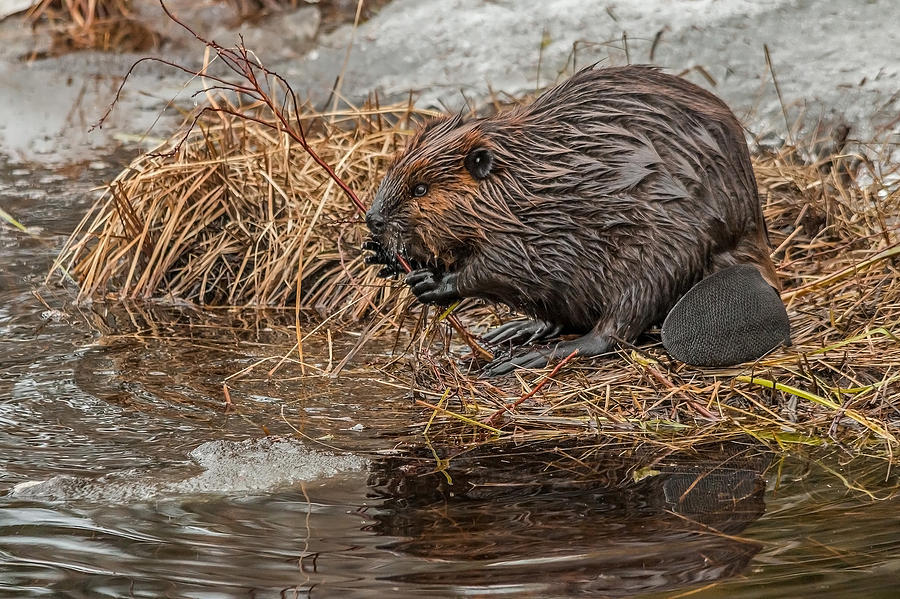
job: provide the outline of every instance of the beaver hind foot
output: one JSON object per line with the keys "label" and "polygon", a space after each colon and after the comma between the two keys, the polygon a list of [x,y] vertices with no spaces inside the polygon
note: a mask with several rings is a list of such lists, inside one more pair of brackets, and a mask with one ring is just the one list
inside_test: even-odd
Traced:
{"label": "beaver hind foot", "polygon": [[578,338],[562,341],[552,345],[537,348],[527,353],[499,358],[486,365],[480,374],[481,379],[504,375],[518,368],[528,369],[545,367],[552,361],[565,358],[574,352],[578,357],[587,358],[600,356],[610,351],[613,345],[612,340],[595,332],[591,332]]}
{"label": "beaver hind foot", "polygon": [[524,320],[515,320],[504,324],[493,329],[481,337],[485,343],[492,345],[509,344],[514,346],[525,345],[559,336],[563,329],[562,325],[540,320]]}
{"label": "beaver hind foot", "polygon": [[791,344],[789,320],[783,303],[776,290],[763,279],[758,269],[751,265],[741,264],[718,271],[700,281],[679,300],[666,317],[662,329],[663,345],[672,357],[682,362],[696,366],[723,367],[756,360],[778,347]]}

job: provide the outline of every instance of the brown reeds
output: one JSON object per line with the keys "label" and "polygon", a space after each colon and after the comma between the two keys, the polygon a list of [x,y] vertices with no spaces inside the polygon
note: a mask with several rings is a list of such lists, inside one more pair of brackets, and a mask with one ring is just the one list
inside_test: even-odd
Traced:
{"label": "brown reeds", "polygon": [[[900,423],[900,234],[900,186],[897,169],[868,155],[832,152],[818,159],[801,160],[795,147],[753,158],[793,332],[793,347],[777,351],[753,364],[727,369],[699,369],[670,361],[653,333],[605,359],[567,363],[560,371],[520,372],[501,381],[482,381],[472,375],[473,362],[437,347],[447,313],[437,314],[427,328],[423,318],[394,319],[393,324],[412,326],[413,369],[401,361],[382,369],[385,385],[411,393],[431,412],[428,431],[474,438],[598,434],[611,438],[713,441],[748,435],[773,444],[816,444],[837,442],[864,452],[879,444],[889,456],[896,450]],[[364,263],[358,249],[365,235],[356,195],[371,196],[393,152],[419,114],[409,106],[367,106],[320,114],[287,95],[287,111],[262,91],[257,78],[282,80],[250,59],[245,49],[228,50],[208,43],[245,82],[230,83],[201,71],[187,71],[210,79],[209,102],[189,128],[156,152],[140,157],[109,185],[64,248],[57,266],[77,280],[82,297],[133,298],[169,297],[206,304],[295,306],[317,309],[323,318],[358,324],[360,318],[409,306],[407,294],[392,294]],[[461,311],[472,327],[483,328],[498,322],[494,312],[470,304]],[[221,89],[257,100],[249,105],[232,104],[234,95],[217,95]]]}
{"label": "brown reeds", "polygon": [[48,23],[53,33],[53,52],[58,53],[74,50],[93,49],[107,51],[113,50],[126,51],[144,51],[158,44],[158,36],[133,15],[129,0],[40,0],[31,6],[25,16],[34,25],[42,21]]}
{"label": "brown reeds", "polygon": [[[292,306],[299,290],[302,308],[315,309],[324,314],[342,310],[347,319],[357,319],[374,305],[383,305],[390,287],[363,264],[359,249],[365,236],[356,208],[327,174],[258,106],[229,107],[232,111],[269,119],[265,124],[224,114],[207,113],[184,138],[176,136],[170,144],[137,159],[108,185],[64,249],[59,263],[79,282],[81,297],[140,298],[171,297],[203,304],[238,306]],[[305,117],[303,125],[311,134],[309,141],[322,159],[333,165],[336,174],[362,196],[372,194],[383,170],[417,114],[405,106],[371,107]],[[225,107],[227,100],[220,97],[213,102]]]}

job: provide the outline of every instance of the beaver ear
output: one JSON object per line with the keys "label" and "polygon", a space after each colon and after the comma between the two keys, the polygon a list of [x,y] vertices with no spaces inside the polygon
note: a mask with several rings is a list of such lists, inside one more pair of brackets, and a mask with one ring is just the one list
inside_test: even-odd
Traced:
{"label": "beaver ear", "polygon": [[468,153],[464,161],[465,167],[473,178],[477,180],[481,180],[485,179],[490,175],[493,165],[494,159],[491,150],[483,147],[479,147],[472,150]]}

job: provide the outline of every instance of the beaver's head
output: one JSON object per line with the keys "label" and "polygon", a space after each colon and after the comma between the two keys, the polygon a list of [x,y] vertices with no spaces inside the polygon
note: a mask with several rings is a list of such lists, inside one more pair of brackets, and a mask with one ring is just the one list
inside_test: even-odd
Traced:
{"label": "beaver's head", "polygon": [[458,116],[435,119],[424,124],[390,166],[366,215],[366,222],[374,239],[388,252],[399,254],[414,264],[449,268],[464,256],[473,241],[485,236],[480,222],[484,213],[483,196],[498,167],[494,145],[483,121],[465,122]]}

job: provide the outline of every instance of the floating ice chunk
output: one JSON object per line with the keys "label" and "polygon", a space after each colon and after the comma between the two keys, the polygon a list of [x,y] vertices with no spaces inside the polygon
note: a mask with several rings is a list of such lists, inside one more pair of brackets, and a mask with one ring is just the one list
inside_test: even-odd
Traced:
{"label": "floating ice chunk", "polygon": [[353,455],[338,455],[309,449],[305,444],[293,440],[265,438],[238,442],[218,441],[204,443],[191,452],[191,457],[205,469],[203,473],[173,485],[172,490],[189,493],[228,492],[241,492],[271,489],[297,482],[330,477],[342,472],[362,470],[368,463],[364,458]]}
{"label": "floating ice chunk", "polygon": [[107,474],[97,478],[64,476],[56,476],[43,481],[28,481],[20,483],[11,489],[10,495],[56,501],[134,502],[160,499],[171,495],[192,494],[237,494],[267,491],[286,487],[299,482],[329,478],[342,473],[364,470],[368,464],[367,459],[351,454],[340,455],[311,449],[299,441],[276,438],[266,438],[241,441],[214,441],[201,444],[190,453],[190,457],[204,470],[200,474],[173,481],[173,473],[169,471],[131,469]]}

